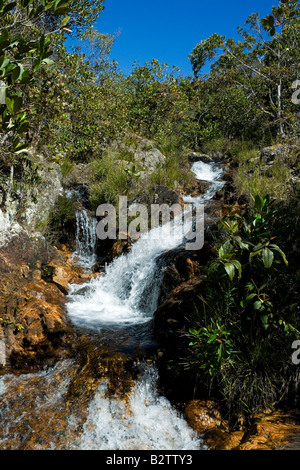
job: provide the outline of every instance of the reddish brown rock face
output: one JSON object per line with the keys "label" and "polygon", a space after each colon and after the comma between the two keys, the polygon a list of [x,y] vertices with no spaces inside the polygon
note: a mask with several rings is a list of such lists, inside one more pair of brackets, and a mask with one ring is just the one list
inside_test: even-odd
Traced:
{"label": "reddish brown rock face", "polygon": [[60,349],[65,347],[73,334],[68,321],[65,308],[65,296],[70,282],[84,282],[78,272],[73,269],[65,257],[57,250],[44,243],[36,243],[20,237],[18,240],[14,240],[12,245],[1,249],[0,254],[0,339],[5,345],[6,365],[16,368],[20,368],[34,365],[38,366],[43,360],[55,357]]}
{"label": "reddish brown rock face", "polygon": [[271,410],[252,417],[252,425],[246,429],[234,430],[229,430],[228,423],[222,419],[218,409],[218,404],[212,400],[192,400],[184,409],[187,421],[192,428],[204,437],[205,442],[211,450],[273,450],[292,449],[295,444],[299,445],[299,411],[284,412]]}

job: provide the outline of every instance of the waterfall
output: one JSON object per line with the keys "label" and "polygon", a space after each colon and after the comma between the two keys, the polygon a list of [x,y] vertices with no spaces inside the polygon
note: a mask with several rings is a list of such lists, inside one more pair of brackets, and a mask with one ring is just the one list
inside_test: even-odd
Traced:
{"label": "waterfall", "polygon": [[79,209],[81,210],[77,210],[75,214],[76,218],[76,250],[73,255],[73,259],[78,266],[89,269],[95,264],[96,260],[96,253],[97,239],[96,230],[97,222],[96,218],[92,218],[84,208]]}
{"label": "waterfall", "polygon": [[[72,395],[73,402],[69,409],[69,386],[78,374],[80,365],[72,360],[65,360],[39,373],[16,375],[6,375],[0,378],[0,396],[2,405],[0,411],[1,426],[0,431],[0,446],[5,449],[21,449],[25,444],[36,449],[129,450],[189,450],[206,449],[202,438],[190,428],[184,418],[158,390],[158,373],[155,365],[146,361],[139,364],[140,375],[124,400],[107,394],[108,382],[103,378],[89,403],[77,401],[76,394]],[[137,241],[127,255],[122,255],[109,266],[103,276],[92,280],[83,285],[72,285],[67,306],[70,319],[76,325],[98,331],[105,328],[107,337],[111,340],[110,334],[115,335],[117,341],[122,343],[121,327],[137,331],[136,345],[141,345],[143,328],[147,329],[157,305],[163,269],[162,255],[184,243],[190,230],[189,224],[185,224],[180,213],[173,221],[152,230]],[[91,217],[84,208],[76,212],[77,230],[75,260],[84,267],[89,268],[95,263],[96,232],[96,219]],[[192,168],[197,178],[211,181],[213,188],[221,187],[220,170],[214,165],[197,162]],[[210,197],[212,189],[199,200],[204,201]]]}
{"label": "waterfall", "polygon": [[[164,268],[157,263],[161,255],[181,245],[190,230],[189,224],[185,224],[181,213],[171,221],[162,226],[158,227],[143,235],[133,246],[130,252],[117,258],[107,269],[104,275],[87,283],[82,296],[82,286],[72,286],[69,296],[68,311],[70,318],[76,325],[93,328],[99,331],[103,326],[113,325],[114,328],[119,326],[139,324],[149,321],[156,309],[160,291],[160,282]],[[191,167],[198,179],[205,179],[211,182],[214,188],[220,188],[225,183],[219,180],[222,174],[222,169],[215,165],[197,162]],[[206,200],[212,192],[210,187],[204,198],[192,198],[193,201]]]}
{"label": "waterfall", "polygon": [[195,175],[196,179],[207,182],[211,183],[208,189],[204,195],[200,197],[195,198],[191,196],[187,196],[183,198],[184,202],[196,202],[194,201],[203,202],[208,201],[212,199],[214,195],[218,190],[222,189],[225,183],[221,179],[223,174],[223,170],[220,166],[215,163],[208,164],[201,161],[193,163],[191,170]]}
{"label": "waterfall", "polygon": [[78,325],[92,327],[98,329],[103,325],[113,324],[118,325],[142,323],[150,320],[156,308],[159,295],[159,288],[162,271],[157,262],[161,254],[181,244],[185,235],[182,224],[182,217],[180,213],[173,221],[155,229],[144,235],[134,244],[130,252],[117,258],[107,269],[104,275],[86,284],[85,294],[81,296],[82,286],[72,286],[69,296],[68,310],[71,320]]}
{"label": "waterfall", "polygon": [[82,435],[76,447],[81,450],[161,450],[206,450],[202,440],[188,425],[181,415],[173,408],[168,400],[158,394],[156,384],[158,377],[156,369],[152,366],[148,366],[143,373],[141,381],[137,382],[127,402],[105,396],[107,385],[105,381],[100,385],[94,398],[90,404],[88,418],[84,425]]}

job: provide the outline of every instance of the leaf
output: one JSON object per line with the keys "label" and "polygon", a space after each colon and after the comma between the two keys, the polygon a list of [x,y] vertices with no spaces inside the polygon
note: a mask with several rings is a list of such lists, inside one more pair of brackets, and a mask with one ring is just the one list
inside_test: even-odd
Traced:
{"label": "leaf", "polygon": [[197,330],[193,329],[191,329],[190,328],[189,333],[195,336],[199,335],[198,334]]}
{"label": "leaf", "polygon": [[231,264],[233,264],[238,271],[239,273],[239,278],[241,278],[242,271],[242,267],[241,263],[237,260],[233,260],[232,259]]}
{"label": "leaf", "polygon": [[61,28],[65,27],[67,25],[71,18],[70,16],[65,16],[61,22]]}
{"label": "leaf", "polygon": [[235,273],[235,269],[232,263],[225,263],[225,266],[224,266],[227,273],[231,281],[233,280]]}
{"label": "leaf", "polygon": [[17,114],[21,108],[23,102],[22,97],[21,97],[16,94],[14,95],[6,98],[6,104],[10,114],[13,115]]}
{"label": "leaf", "polygon": [[14,69],[12,72],[12,80],[13,84],[22,78],[23,72],[24,72],[24,68],[22,64],[18,64]]}
{"label": "leaf", "polygon": [[43,59],[42,63],[43,65],[47,65],[49,66],[54,64],[54,61],[51,59],[45,58],[47,59]]}
{"label": "leaf", "polygon": [[28,131],[29,127],[29,122],[27,121],[25,122],[24,122],[18,127],[17,132],[19,134],[26,133]]}
{"label": "leaf", "polygon": [[272,244],[270,245],[269,246],[269,247],[276,251],[278,251],[281,255],[285,264],[287,265],[289,264],[285,254],[277,245]]}
{"label": "leaf", "polygon": [[256,297],[258,295],[255,293],[253,293],[251,294],[246,297],[246,301],[249,301]]}
{"label": "leaf", "polygon": [[262,306],[262,302],[258,300],[258,301],[255,302],[253,306],[255,310],[260,310]]}
{"label": "leaf", "polygon": [[264,205],[264,201],[263,198],[257,195],[255,198],[255,209],[260,213],[262,210]]}
{"label": "leaf", "polygon": [[272,265],[274,260],[274,253],[268,248],[264,248],[262,251],[262,257],[264,265],[268,270]]}
{"label": "leaf", "polygon": [[8,12],[14,9],[16,6],[17,5],[16,2],[12,2],[8,4],[4,7],[3,12],[7,13]]}

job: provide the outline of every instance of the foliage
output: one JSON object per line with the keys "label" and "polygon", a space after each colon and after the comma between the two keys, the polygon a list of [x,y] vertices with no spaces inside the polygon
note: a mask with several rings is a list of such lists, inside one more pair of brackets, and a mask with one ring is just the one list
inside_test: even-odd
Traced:
{"label": "foliage", "polygon": [[[238,414],[248,416],[275,401],[288,400],[290,389],[290,383],[285,374],[291,372],[288,366],[292,341],[300,337],[300,322],[294,312],[295,295],[291,287],[293,282],[286,255],[275,241],[275,228],[280,235],[280,231],[275,222],[279,210],[267,195],[263,198],[256,195],[251,206],[244,215],[233,212],[220,221],[219,247],[216,258],[204,268],[207,278],[203,285],[203,297],[198,306],[198,312],[189,329],[190,355],[188,369],[198,367],[198,375],[202,373],[202,381],[207,380],[207,387],[212,387],[222,400],[224,408],[234,421]],[[289,298],[282,295],[285,289],[290,290]],[[209,376],[205,379],[205,372]]]}
{"label": "foliage", "polygon": [[[239,136],[239,127],[243,133],[243,137],[255,140],[263,138],[266,133],[271,131],[272,135],[280,135],[293,134],[294,117],[295,109],[291,101],[291,88],[293,81],[297,79],[297,71],[299,64],[299,48],[298,7],[295,1],[288,1],[272,11],[277,19],[271,15],[266,19],[260,21],[259,15],[255,14],[250,15],[246,22],[246,28],[238,28],[241,39],[237,41],[215,34],[197,44],[189,56],[192,64],[196,79],[203,86],[207,88],[211,82],[216,90],[211,92],[214,102],[213,113],[217,115],[217,121],[222,134],[234,138]],[[204,80],[199,77],[200,71],[207,61],[211,61],[211,70],[208,76],[204,76]],[[271,36],[266,34],[270,29],[268,21],[272,21]],[[219,103],[219,114],[216,99]],[[254,130],[259,128],[259,134]],[[275,35],[275,26],[277,30]]]}
{"label": "foliage", "polygon": [[195,339],[197,341],[193,341],[188,345],[196,349],[196,357],[200,364],[199,369],[207,369],[209,374],[212,376],[221,369],[232,363],[231,357],[234,353],[233,349],[233,345],[230,339],[230,331],[225,329],[225,325],[219,325],[218,320],[214,326],[208,325],[208,327],[203,327],[198,330],[190,328],[189,332]]}

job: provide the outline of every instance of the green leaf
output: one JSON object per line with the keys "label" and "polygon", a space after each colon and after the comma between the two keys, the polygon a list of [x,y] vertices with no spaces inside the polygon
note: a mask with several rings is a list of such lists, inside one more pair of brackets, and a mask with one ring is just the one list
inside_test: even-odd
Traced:
{"label": "green leaf", "polygon": [[8,12],[14,9],[16,6],[17,5],[16,2],[12,2],[8,4],[4,7],[3,12],[7,13]]}
{"label": "green leaf", "polygon": [[285,254],[277,245],[272,244],[270,245],[269,246],[269,247],[276,251],[278,251],[281,255],[285,264],[287,265],[289,264]]}
{"label": "green leaf", "polygon": [[235,269],[232,263],[225,263],[225,266],[224,266],[227,273],[231,281],[233,280],[235,273]]}
{"label": "green leaf", "polygon": [[27,132],[29,128],[29,122],[25,121],[27,122],[24,122],[18,127],[17,132],[18,134],[22,134]]}
{"label": "green leaf", "polygon": [[239,278],[241,278],[242,271],[242,267],[240,262],[237,260],[233,260],[232,259],[231,264],[234,265],[237,270],[238,270],[239,274]]}
{"label": "green leaf", "polygon": [[264,265],[268,270],[272,265],[274,260],[274,253],[268,248],[264,248],[262,251],[262,257]]}
{"label": "green leaf", "polygon": [[199,335],[198,334],[197,330],[193,329],[191,329],[190,328],[189,333],[195,336]]}
{"label": "green leaf", "polygon": [[257,294],[253,293],[251,294],[246,297],[246,301],[250,301],[251,300],[257,296]]}
{"label": "green leaf", "polygon": [[257,195],[255,198],[255,209],[260,213],[262,211],[264,204],[263,198]]}
{"label": "green leaf", "polygon": [[24,68],[22,64],[18,64],[14,69],[12,72],[12,80],[13,84],[22,78],[23,72],[24,72]]}
{"label": "green leaf", "polygon": [[255,302],[253,306],[255,310],[260,310],[262,306],[262,302],[258,300],[258,301]]}
{"label": "green leaf", "polygon": [[54,64],[55,63],[54,60],[46,58],[47,59],[43,59],[42,63],[43,65],[47,65],[49,66]]}
{"label": "green leaf", "polygon": [[70,20],[72,18],[69,16],[65,16],[61,22],[61,26],[62,28],[65,27]]}

